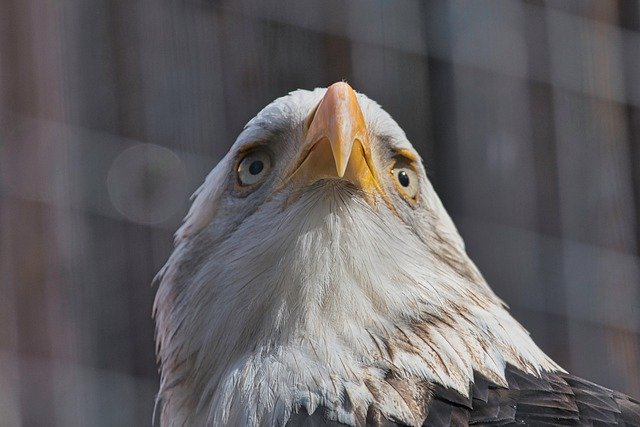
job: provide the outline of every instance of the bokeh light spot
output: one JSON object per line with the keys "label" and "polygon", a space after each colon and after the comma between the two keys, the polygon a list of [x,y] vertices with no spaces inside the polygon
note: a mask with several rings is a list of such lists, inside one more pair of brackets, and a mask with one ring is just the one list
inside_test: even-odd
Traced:
{"label": "bokeh light spot", "polygon": [[140,143],[127,148],[116,157],[111,166],[107,178],[107,185],[111,201],[116,210],[128,219],[137,223],[150,224],[156,224],[169,220],[182,206],[185,195],[187,178],[184,163],[174,152],[166,148],[147,143]]}

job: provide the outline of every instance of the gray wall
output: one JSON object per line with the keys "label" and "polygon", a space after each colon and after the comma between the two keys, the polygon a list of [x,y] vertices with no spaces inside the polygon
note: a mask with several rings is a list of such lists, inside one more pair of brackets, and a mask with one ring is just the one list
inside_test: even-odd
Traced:
{"label": "gray wall", "polygon": [[430,1],[196,0],[1,0],[0,11],[0,419],[3,425],[149,425],[157,382],[153,337],[151,280],[172,249],[172,234],[188,207],[188,198],[246,123],[263,105],[293,89],[319,87],[344,79],[379,102],[395,117],[424,157],[431,178],[467,242],[470,253],[492,285],[547,353],[572,372],[640,398],[640,3],[604,0],[524,1]]}

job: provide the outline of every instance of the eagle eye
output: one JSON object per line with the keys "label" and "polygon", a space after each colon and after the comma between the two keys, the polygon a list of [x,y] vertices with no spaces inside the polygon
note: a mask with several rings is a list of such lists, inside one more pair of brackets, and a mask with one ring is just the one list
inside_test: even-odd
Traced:
{"label": "eagle eye", "polygon": [[420,188],[418,175],[408,162],[403,160],[397,160],[391,171],[396,187],[404,198],[415,200],[417,197]]}
{"label": "eagle eye", "polygon": [[266,177],[272,166],[269,154],[262,150],[255,150],[245,155],[239,163],[237,170],[238,180],[242,186],[251,186],[259,183]]}

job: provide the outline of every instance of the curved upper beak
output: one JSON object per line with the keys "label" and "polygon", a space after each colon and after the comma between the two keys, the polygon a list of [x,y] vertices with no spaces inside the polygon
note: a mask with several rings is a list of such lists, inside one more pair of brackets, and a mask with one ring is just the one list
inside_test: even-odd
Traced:
{"label": "curved upper beak", "polygon": [[351,87],[345,82],[339,82],[330,86],[322,99],[315,109],[310,113],[307,123],[302,150],[306,155],[299,166],[292,175],[292,179],[306,183],[312,183],[321,179],[335,178],[348,180],[359,188],[366,190],[378,187],[371,161],[371,149],[365,120],[355,93]]}

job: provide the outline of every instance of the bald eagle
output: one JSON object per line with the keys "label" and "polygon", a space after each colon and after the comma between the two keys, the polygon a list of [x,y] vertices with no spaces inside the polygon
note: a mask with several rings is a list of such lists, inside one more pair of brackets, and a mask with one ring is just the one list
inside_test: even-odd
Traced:
{"label": "bald eagle", "polygon": [[226,156],[215,167],[195,194],[192,206],[176,236],[175,249],[156,279],[158,286],[154,309],[161,380],[157,403],[161,426],[207,425],[260,426],[305,425],[489,425],[512,424],[547,425],[640,425],[640,403],[631,398],[568,374],[534,343],[525,329],[510,315],[505,304],[495,295],[465,251],[463,241],[426,176],[422,161],[399,126],[380,106],[342,81],[324,89],[298,90],[272,102],[247,124]]}

